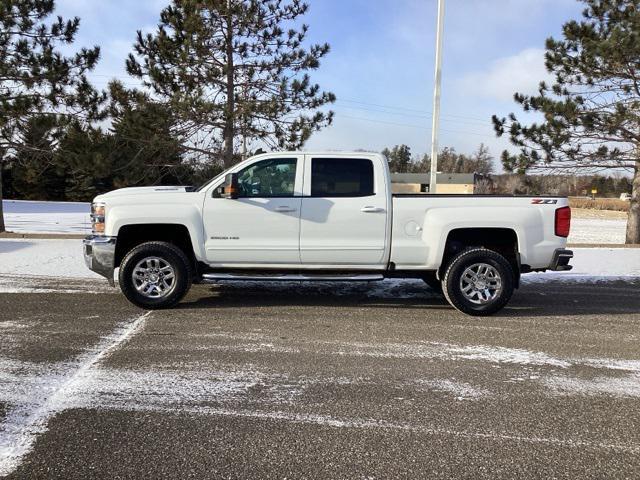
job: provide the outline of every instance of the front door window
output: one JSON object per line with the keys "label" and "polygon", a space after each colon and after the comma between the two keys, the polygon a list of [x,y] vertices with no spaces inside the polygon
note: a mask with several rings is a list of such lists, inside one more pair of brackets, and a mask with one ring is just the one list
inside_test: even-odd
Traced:
{"label": "front door window", "polygon": [[239,197],[243,198],[252,197],[293,197],[295,184],[297,159],[274,159],[258,162],[240,171],[238,175],[239,193]]}

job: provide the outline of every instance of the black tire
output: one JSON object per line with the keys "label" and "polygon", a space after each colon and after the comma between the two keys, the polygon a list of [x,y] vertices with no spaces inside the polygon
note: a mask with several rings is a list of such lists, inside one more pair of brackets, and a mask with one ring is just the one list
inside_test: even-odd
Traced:
{"label": "black tire", "polygon": [[[119,284],[122,291],[128,300],[135,305],[145,309],[162,309],[174,306],[184,297],[191,287],[193,272],[191,263],[183,251],[171,243],[154,241],[140,244],[127,253],[121,263],[119,273]],[[172,267],[174,276],[172,285],[167,295],[157,298],[152,298],[144,295],[137,290],[133,278],[133,271],[137,264],[148,257],[158,257]]]}
{"label": "black tire", "polygon": [[[508,260],[497,252],[484,248],[473,248],[461,252],[452,259],[448,265],[442,282],[444,295],[448,301],[453,307],[466,314],[474,316],[486,316],[494,314],[503,308],[509,301],[513,294],[515,282],[514,270]],[[467,269],[478,264],[490,265],[500,278],[500,288],[494,288],[495,297],[488,300],[477,298],[473,300],[462,291],[461,280],[463,275]],[[485,288],[481,285],[480,289]]]}
{"label": "black tire", "polygon": [[426,272],[421,278],[432,290],[442,295],[443,291],[442,282],[437,278],[435,272]]}

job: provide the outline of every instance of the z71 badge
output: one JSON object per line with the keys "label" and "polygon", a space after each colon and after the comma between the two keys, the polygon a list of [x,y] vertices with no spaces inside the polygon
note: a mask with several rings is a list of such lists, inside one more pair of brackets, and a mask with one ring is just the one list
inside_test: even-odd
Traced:
{"label": "z71 badge", "polygon": [[532,199],[531,202],[533,204],[557,204],[559,200],[555,199]]}

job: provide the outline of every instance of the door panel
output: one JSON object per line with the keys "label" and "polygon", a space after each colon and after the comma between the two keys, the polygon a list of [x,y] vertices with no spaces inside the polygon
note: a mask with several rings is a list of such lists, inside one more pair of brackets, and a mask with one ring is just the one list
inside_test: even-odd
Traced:
{"label": "door panel", "polygon": [[299,217],[301,205],[301,197],[295,198],[244,198],[233,200],[221,198],[211,199],[210,208],[205,207],[205,225],[207,237],[206,246],[208,262],[219,264],[269,263],[282,264],[296,264],[300,262],[299,251]]}
{"label": "door panel", "polygon": [[370,198],[303,198],[302,203],[300,253],[302,263],[357,265],[374,265],[382,262],[385,248],[386,209],[375,212],[362,212],[363,207],[373,206]]}
{"label": "door panel", "polygon": [[306,160],[312,164],[305,173],[305,195],[302,200],[300,224],[300,256],[303,264],[379,266],[384,263],[385,255],[388,208],[385,181],[374,174],[375,170],[371,160],[354,158],[312,158]]}
{"label": "door panel", "polygon": [[213,188],[213,197],[210,193],[204,203],[204,224],[206,239],[206,254],[208,263],[215,266],[249,266],[253,264],[267,265],[271,264],[288,265],[300,265],[299,244],[302,178],[303,164],[302,157],[289,157],[285,159],[261,160],[238,170],[240,199],[215,198],[216,188]]}

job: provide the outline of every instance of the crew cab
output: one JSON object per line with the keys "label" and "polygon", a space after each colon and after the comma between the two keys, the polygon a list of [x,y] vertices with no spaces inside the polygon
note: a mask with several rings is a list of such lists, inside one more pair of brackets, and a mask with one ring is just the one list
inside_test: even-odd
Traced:
{"label": "crew cab", "polygon": [[151,187],[119,189],[96,197],[92,205],[93,234],[84,240],[84,256],[88,267],[113,283],[116,270],[121,291],[132,303],[147,309],[172,307],[182,299],[193,283],[213,283],[221,280],[374,281],[392,277],[422,278],[428,286],[442,292],[453,307],[470,315],[491,315],[505,306],[519,284],[521,274],[534,271],[569,270],[573,253],[565,248],[570,226],[571,211],[566,198],[480,195],[392,194],[387,158],[374,153],[282,152],[259,155],[239,163],[196,190],[189,187]]}

